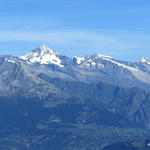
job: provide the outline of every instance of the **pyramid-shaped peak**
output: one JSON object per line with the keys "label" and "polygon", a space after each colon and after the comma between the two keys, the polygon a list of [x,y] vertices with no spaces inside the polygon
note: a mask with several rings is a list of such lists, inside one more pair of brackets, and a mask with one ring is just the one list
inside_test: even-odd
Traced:
{"label": "pyramid-shaped peak", "polygon": [[140,62],[150,64],[150,57],[148,58],[142,57],[140,60]]}
{"label": "pyramid-shaped peak", "polygon": [[51,49],[45,44],[42,45],[34,49],[30,52],[24,56],[21,56],[20,58],[32,63],[48,64],[53,64],[57,65],[61,67],[63,67],[63,65],[61,65],[61,59],[58,57],[60,57],[58,53],[55,51]]}
{"label": "pyramid-shaped peak", "polygon": [[43,44],[39,46],[38,49],[45,50],[52,50],[45,44]]}
{"label": "pyramid-shaped peak", "polygon": [[39,49],[44,50],[51,49],[45,44],[43,44],[39,46]]}
{"label": "pyramid-shaped peak", "polygon": [[54,54],[58,55],[58,51],[57,53],[56,51],[49,48],[46,44],[43,44],[33,50],[32,52],[36,52],[40,55],[50,54]]}

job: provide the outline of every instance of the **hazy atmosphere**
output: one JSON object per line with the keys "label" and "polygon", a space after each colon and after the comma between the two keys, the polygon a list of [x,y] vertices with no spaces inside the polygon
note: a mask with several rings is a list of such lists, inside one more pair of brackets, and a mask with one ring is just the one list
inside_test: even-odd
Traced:
{"label": "hazy atmosphere", "polygon": [[0,0],[0,150],[150,150],[150,18],[150,0],[46,0]]}

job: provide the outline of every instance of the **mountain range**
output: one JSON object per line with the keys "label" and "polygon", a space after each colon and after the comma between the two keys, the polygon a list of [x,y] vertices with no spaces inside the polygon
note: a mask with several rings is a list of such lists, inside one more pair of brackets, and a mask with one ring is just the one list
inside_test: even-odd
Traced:
{"label": "mountain range", "polygon": [[89,56],[83,57],[76,56],[72,57],[69,57],[61,55],[44,44],[25,55],[20,57],[8,55],[0,55],[0,138],[0,148],[4,150],[50,150],[48,149],[57,150],[101,150],[104,146],[120,141],[126,142],[127,141],[137,140],[149,137],[150,121],[150,59],[143,58],[136,62],[130,62],[118,60],[111,57],[102,55],[95,53]]}

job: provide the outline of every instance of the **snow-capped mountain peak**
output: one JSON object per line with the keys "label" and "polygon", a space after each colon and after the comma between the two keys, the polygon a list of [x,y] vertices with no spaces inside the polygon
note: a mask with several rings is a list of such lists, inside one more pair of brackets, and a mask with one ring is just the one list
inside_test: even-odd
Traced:
{"label": "snow-capped mountain peak", "polygon": [[84,57],[75,56],[73,57],[77,60],[76,61],[77,64],[81,64],[85,59]]}
{"label": "snow-capped mountain peak", "polygon": [[45,44],[41,45],[40,47],[36,48],[24,56],[21,56],[20,58],[30,62],[30,63],[34,63],[47,64],[54,64],[60,66],[58,67],[63,67],[63,65],[61,63],[61,59],[59,57],[59,53],[49,48],[47,48],[49,47]]}
{"label": "snow-capped mountain peak", "polygon": [[58,52],[55,51],[51,49],[45,44],[42,45],[32,51],[33,52],[37,52],[42,56],[48,54],[52,54],[59,55]]}
{"label": "snow-capped mountain peak", "polygon": [[140,61],[140,62],[150,64],[150,58],[146,58],[142,57]]}

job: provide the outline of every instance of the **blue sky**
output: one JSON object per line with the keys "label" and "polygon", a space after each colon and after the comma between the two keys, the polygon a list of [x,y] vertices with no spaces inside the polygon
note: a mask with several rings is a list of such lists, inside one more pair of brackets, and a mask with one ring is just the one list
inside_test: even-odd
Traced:
{"label": "blue sky", "polygon": [[45,43],[51,48],[58,51],[62,54],[70,56],[78,55],[83,56],[96,52],[105,55],[107,55],[124,60],[134,61],[144,56],[146,57],[150,56],[150,0],[52,0],[8,0],[0,1],[0,54],[9,54],[19,56],[25,54],[43,43]]}

